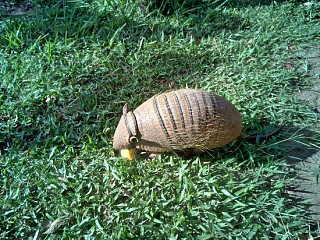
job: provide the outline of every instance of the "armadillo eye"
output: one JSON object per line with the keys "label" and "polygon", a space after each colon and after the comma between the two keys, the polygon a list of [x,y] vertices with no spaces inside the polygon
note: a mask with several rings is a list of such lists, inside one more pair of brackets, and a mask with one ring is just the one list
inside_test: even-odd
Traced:
{"label": "armadillo eye", "polygon": [[134,144],[137,143],[138,143],[138,138],[134,136],[132,136],[129,138],[129,142]]}

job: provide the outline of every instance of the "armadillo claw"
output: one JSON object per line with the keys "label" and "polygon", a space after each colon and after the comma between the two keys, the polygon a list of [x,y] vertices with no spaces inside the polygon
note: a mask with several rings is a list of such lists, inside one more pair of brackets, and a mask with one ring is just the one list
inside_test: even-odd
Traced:
{"label": "armadillo claw", "polygon": [[136,151],[135,151],[131,149],[122,149],[120,152],[122,157],[128,160],[135,160],[136,156]]}

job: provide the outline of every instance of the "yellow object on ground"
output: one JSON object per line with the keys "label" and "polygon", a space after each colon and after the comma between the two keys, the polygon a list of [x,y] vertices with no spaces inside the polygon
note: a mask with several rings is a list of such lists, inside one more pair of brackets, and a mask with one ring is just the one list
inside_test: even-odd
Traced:
{"label": "yellow object on ground", "polygon": [[121,151],[121,155],[122,157],[127,159],[130,160],[134,160],[136,156],[136,152],[134,150],[128,149],[122,149]]}

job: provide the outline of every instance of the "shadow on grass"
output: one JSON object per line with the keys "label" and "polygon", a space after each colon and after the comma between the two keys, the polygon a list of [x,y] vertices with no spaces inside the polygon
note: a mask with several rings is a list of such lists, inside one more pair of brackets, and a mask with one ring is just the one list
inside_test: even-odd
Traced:
{"label": "shadow on grass", "polygon": [[[144,8],[148,8],[149,12],[157,10],[161,13],[166,16],[176,14],[174,13],[180,12],[189,14],[194,12],[202,8],[222,8],[220,7],[229,8],[241,8],[261,6],[275,4],[273,3],[279,4],[284,3],[289,1],[285,0],[281,0],[277,1],[271,0],[253,0],[255,1],[249,0],[231,0],[227,1],[223,0],[210,0],[212,1],[198,0],[195,1],[191,0],[167,0],[163,1],[157,0],[143,0],[139,2]],[[301,0],[294,0],[290,2],[297,4],[306,2]]]}
{"label": "shadow on grass", "polygon": [[[103,6],[97,6],[79,1],[75,2],[71,1],[59,2],[52,1],[47,2],[41,1],[36,4],[29,1],[22,1],[6,6],[0,6],[0,17],[3,19],[15,17],[19,17],[14,23],[10,23],[10,31],[15,32],[19,32],[21,27],[31,38],[36,39],[41,35],[46,35],[46,39],[55,38],[58,36],[71,38],[90,37],[94,36],[98,39],[105,40],[116,37],[127,42],[137,43],[141,40],[141,36],[147,39],[156,36],[161,37],[162,34],[168,35],[180,32],[191,35],[196,39],[208,36],[213,36],[220,32],[227,30],[232,31],[245,30],[250,27],[248,22],[235,11],[232,11],[233,8],[242,7],[252,7],[260,5],[269,5],[275,2],[270,0],[258,1],[251,1],[247,0],[239,1],[185,1],[165,1],[161,1],[160,6],[156,6],[158,1],[143,1],[122,6],[121,1],[111,4]],[[155,21],[158,17],[159,11],[170,12],[167,22],[159,21]],[[28,26],[23,26],[27,23],[23,19],[28,16]],[[175,18],[178,24],[175,24],[169,21]],[[288,1],[276,1],[280,4]],[[1,45],[6,45],[6,41],[2,41]],[[148,6],[154,6],[147,9],[149,10],[143,10]],[[172,9],[164,11],[163,7]],[[302,1],[292,1],[298,3]],[[186,30],[181,31],[184,27]]]}
{"label": "shadow on grass", "polygon": [[284,136],[287,140],[279,144],[280,148],[286,152],[286,160],[290,168],[293,168],[293,173],[294,181],[292,185],[287,185],[287,191],[290,198],[292,198],[292,202],[299,203],[299,207],[303,207],[308,215],[320,221],[320,184],[319,180],[320,174],[320,133],[304,129],[298,129],[293,126],[288,126]]}
{"label": "shadow on grass", "polygon": [[315,154],[320,150],[319,133],[311,130],[297,128],[292,125],[286,126],[286,131],[283,136],[288,139],[286,142],[280,143],[281,148],[283,148],[287,153],[287,163],[291,165],[299,164]]}
{"label": "shadow on grass", "polygon": [[[285,0],[281,0],[277,1],[271,0],[241,0],[239,1],[235,0],[232,0],[228,1],[218,1],[222,3],[225,2],[224,6],[229,7],[253,7],[266,5],[270,5],[275,3],[278,4],[286,3],[289,1]],[[301,0],[293,0],[289,2],[291,2],[295,4],[303,3],[307,1]]]}

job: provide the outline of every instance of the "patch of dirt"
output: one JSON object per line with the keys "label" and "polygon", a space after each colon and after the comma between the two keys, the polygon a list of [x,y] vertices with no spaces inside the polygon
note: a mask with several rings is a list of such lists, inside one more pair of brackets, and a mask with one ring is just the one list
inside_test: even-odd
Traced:
{"label": "patch of dirt", "polygon": [[314,106],[315,110],[314,111],[318,113],[320,113],[320,45],[316,46],[314,50],[310,50],[304,53],[305,54],[305,58],[307,59],[308,66],[306,67],[309,67],[308,74],[313,80],[314,78],[314,84],[312,88],[304,90],[298,93],[298,98],[303,101],[305,101]]}
{"label": "patch of dirt", "polygon": [[[315,219],[320,220],[320,130],[320,122],[317,122],[307,130],[303,130],[299,133],[301,141],[295,141],[289,151],[288,162],[296,171],[296,179],[294,183],[294,193],[297,197],[297,199],[310,200],[311,204],[309,212]],[[308,78],[312,79],[312,87],[302,90],[297,93],[297,97],[302,101],[312,106],[315,114],[319,114],[320,119],[320,45],[314,47],[314,49],[297,53],[306,61],[308,70],[307,73]]]}
{"label": "patch of dirt", "polygon": [[31,5],[29,0],[25,0],[7,1],[3,0],[5,1],[0,0],[0,17],[19,16],[31,14],[33,13],[33,9]]}

